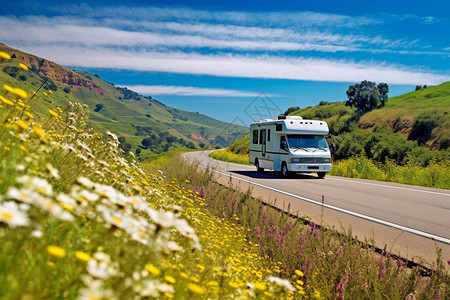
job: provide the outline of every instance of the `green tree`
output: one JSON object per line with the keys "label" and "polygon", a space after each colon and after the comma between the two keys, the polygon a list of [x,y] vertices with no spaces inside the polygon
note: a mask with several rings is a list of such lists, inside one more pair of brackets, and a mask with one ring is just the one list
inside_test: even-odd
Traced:
{"label": "green tree", "polygon": [[300,107],[296,106],[298,107],[290,107],[284,112],[284,116],[285,114],[286,116],[293,112],[297,110],[300,110]]}
{"label": "green tree", "polygon": [[385,83],[381,83],[377,85],[373,82],[365,80],[358,84],[350,85],[346,93],[348,97],[348,101],[344,105],[356,108],[357,112],[362,113],[362,114],[377,108],[383,107],[388,98],[389,86]]}

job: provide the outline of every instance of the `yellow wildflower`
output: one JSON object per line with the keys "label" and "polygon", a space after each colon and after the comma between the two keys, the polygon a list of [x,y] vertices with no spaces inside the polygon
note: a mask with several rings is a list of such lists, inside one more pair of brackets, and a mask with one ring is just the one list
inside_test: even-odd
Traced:
{"label": "yellow wildflower", "polygon": [[19,63],[19,68],[25,71],[29,70],[28,69],[28,68],[25,64],[21,63]]}
{"label": "yellow wildflower", "polygon": [[20,128],[24,130],[28,128],[28,124],[23,121],[19,119],[17,122],[17,124]]}
{"label": "yellow wildflower", "polygon": [[174,284],[176,282],[175,278],[171,277],[173,276],[168,275],[164,277],[164,278],[167,283]]}
{"label": "yellow wildflower", "polygon": [[231,281],[230,281],[228,285],[233,288],[239,288],[239,284],[235,282]]}
{"label": "yellow wildflower", "polygon": [[45,135],[45,132],[38,127],[37,126],[33,126],[33,131],[38,137],[42,139]]}
{"label": "yellow wildflower", "polygon": [[303,277],[304,275],[304,273],[303,272],[299,270],[295,270],[295,274],[300,277]]}
{"label": "yellow wildflower", "polygon": [[169,292],[165,292],[164,295],[165,297],[170,299],[174,298],[174,294],[173,294]]}
{"label": "yellow wildflower", "polygon": [[48,111],[52,116],[59,117],[59,114],[56,112],[50,109]]}
{"label": "yellow wildflower", "polygon": [[150,264],[145,267],[145,269],[153,276],[157,276],[162,272],[157,267],[151,264]]}
{"label": "yellow wildflower", "polygon": [[0,62],[2,62],[2,61],[11,59],[11,56],[9,54],[2,51],[0,51]]}
{"label": "yellow wildflower", "polygon": [[12,93],[16,95],[17,98],[24,99],[28,98],[28,93],[25,91],[19,88],[14,88],[12,92]]}
{"label": "yellow wildflower", "polygon": [[265,284],[261,282],[257,282],[256,284],[255,282],[255,287],[257,290],[264,291],[266,289],[266,285]]}
{"label": "yellow wildflower", "polygon": [[76,251],[75,253],[75,257],[79,260],[84,262],[88,262],[90,259],[91,258],[90,255],[84,252],[80,251]]}
{"label": "yellow wildflower", "polygon": [[0,100],[6,104],[13,106],[14,104],[15,103],[11,101],[0,95]]}
{"label": "yellow wildflower", "polygon": [[31,119],[35,118],[34,117],[30,112],[26,111],[25,110],[25,115],[26,115]]}
{"label": "yellow wildflower", "polygon": [[189,283],[188,285],[187,283],[187,287],[190,292],[194,294],[201,295],[205,293],[206,292],[205,288],[202,287],[193,283]]}
{"label": "yellow wildflower", "polygon": [[56,246],[49,245],[51,246],[47,246],[47,251],[49,254],[58,258],[61,258],[66,256],[66,250],[60,247]]}
{"label": "yellow wildflower", "polygon": [[48,90],[49,94],[53,94],[53,91],[52,90]]}

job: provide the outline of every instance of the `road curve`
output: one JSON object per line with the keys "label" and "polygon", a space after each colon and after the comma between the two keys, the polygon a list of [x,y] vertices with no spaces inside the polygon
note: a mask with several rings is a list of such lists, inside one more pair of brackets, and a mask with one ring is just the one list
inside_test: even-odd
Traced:
{"label": "road curve", "polygon": [[215,170],[218,176],[218,180],[224,183],[232,181],[243,189],[252,188],[254,196],[261,196],[265,202],[272,202],[276,199],[275,205],[281,208],[290,207],[290,212],[301,216],[308,215],[315,223],[322,223],[329,227],[347,229],[351,228],[353,235],[364,241],[364,239],[373,240],[378,248],[386,248],[391,252],[415,261],[434,262],[436,257],[436,246],[442,250],[442,260],[447,261],[450,257],[450,190],[437,189],[393,183],[330,176],[320,179],[314,174],[297,175],[288,179],[281,178],[276,172],[268,171],[261,173],[256,172],[255,167],[223,162],[211,159],[208,155],[210,151],[183,153],[186,161],[195,162],[203,167],[210,166]]}

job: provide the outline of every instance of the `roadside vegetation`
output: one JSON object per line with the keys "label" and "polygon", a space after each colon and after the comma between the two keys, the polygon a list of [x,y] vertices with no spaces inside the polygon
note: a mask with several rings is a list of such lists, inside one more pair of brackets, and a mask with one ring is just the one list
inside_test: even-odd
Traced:
{"label": "roadside vegetation", "polygon": [[[440,258],[429,266],[433,271],[426,276],[419,267],[407,268],[407,262],[390,255],[390,249],[383,249],[378,252],[374,251],[371,239],[362,244],[353,239],[351,230],[332,231],[310,221],[307,216],[293,216],[289,214],[289,206],[284,213],[252,197],[251,191],[241,192],[237,187],[233,190],[214,181],[214,173],[209,170],[200,169],[197,165],[189,165],[175,156],[164,163],[150,164],[145,168],[161,170],[169,179],[174,178],[187,189],[191,190],[199,197],[205,200],[205,207],[210,215],[234,222],[246,228],[246,238],[250,244],[257,245],[259,255],[276,266],[281,278],[291,278],[294,287],[299,290],[299,294],[312,293],[325,299],[410,299],[445,298],[450,291],[450,278]],[[316,288],[314,293],[312,287]]]}
{"label": "roadside vegetation", "polygon": [[[281,278],[280,267],[259,254],[258,245],[247,240],[248,230],[234,218],[229,219],[212,215],[207,209],[206,200],[188,186],[188,181],[180,181],[160,169],[145,170],[129,155],[126,159],[122,154],[117,136],[110,132],[101,134],[86,126],[87,112],[86,105],[68,102],[65,106],[50,107],[43,119],[34,110],[34,104],[44,98],[43,91],[27,91],[19,87],[20,81],[16,85],[1,85],[0,90],[0,256],[0,299],[147,299],[151,298],[178,299],[278,298],[320,298],[320,292],[312,285],[295,283],[304,278],[298,269],[296,277]],[[164,165],[164,157],[152,163]],[[187,168],[181,164],[180,171]]]}

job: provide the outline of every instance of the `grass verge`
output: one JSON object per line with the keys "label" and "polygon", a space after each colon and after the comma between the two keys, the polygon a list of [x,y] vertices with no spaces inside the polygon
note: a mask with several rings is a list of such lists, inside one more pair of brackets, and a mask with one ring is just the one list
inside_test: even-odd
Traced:
{"label": "grass verge", "polygon": [[209,155],[211,158],[222,161],[240,164],[248,165],[252,165],[249,161],[249,159],[248,154],[238,154],[234,153],[227,149],[223,149],[225,150],[220,150],[211,152]]}

